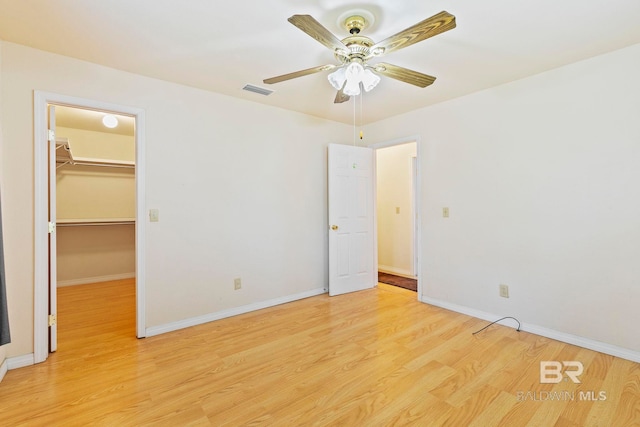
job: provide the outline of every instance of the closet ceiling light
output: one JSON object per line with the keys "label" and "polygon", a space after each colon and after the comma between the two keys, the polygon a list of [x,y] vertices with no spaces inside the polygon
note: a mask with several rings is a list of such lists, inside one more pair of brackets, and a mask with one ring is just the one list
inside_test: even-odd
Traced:
{"label": "closet ceiling light", "polygon": [[117,127],[118,123],[118,122],[117,118],[113,115],[108,114],[103,117],[102,122],[105,127],[109,128],[113,128]]}

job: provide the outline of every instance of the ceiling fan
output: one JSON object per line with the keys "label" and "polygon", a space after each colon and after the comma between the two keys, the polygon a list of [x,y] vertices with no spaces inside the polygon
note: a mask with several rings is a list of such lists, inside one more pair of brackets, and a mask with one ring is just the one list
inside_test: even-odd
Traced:
{"label": "ceiling fan", "polygon": [[263,80],[264,84],[272,84],[323,71],[337,70],[328,75],[329,82],[338,90],[334,103],[341,103],[349,100],[351,96],[359,95],[362,87],[366,92],[374,88],[380,80],[378,74],[421,87],[425,87],[432,84],[436,78],[410,69],[386,63],[368,64],[370,60],[411,45],[452,29],[456,27],[455,16],[443,11],[377,43],[359,33],[368,24],[362,13],[346,17],[344,25],[351,35],[341,41],[310,15],[293,15],[288,21],[333,51],[335,57],[340,63],[339,65],[331,64],[323,65]]}

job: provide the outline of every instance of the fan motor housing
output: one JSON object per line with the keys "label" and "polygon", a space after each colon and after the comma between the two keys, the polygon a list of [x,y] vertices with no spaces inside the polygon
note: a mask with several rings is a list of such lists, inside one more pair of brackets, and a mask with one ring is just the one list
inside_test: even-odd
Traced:
{"label": "fan motor housing", "polygon": [[354,59],[359,59],[363,61],[371,57],[370,47],[374,45],[374,41],[367,37],[358,35],[353,35],[342,40],[342,43],[349,48],[349,54],[345,56],[344,52],[336,51],[334,55],[337,59],[343,63],[351,62]]}

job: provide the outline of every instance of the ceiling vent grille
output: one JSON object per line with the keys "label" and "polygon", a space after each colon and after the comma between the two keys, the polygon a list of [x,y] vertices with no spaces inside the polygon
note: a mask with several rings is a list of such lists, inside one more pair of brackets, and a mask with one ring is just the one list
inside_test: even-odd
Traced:
{"label": "ceiling vent grille", "polygon": [[243,91],[244,90],[267,96],[273,93],[275,91],[248,84],[243,87]]}

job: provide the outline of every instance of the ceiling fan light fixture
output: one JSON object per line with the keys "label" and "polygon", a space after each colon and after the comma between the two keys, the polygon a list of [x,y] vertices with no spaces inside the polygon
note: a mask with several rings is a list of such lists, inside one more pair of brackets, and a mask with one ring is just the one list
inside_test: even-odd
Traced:
{"label": "ceiling fan light fixture", "polygon": [[361,94],[361,83],[365,91],[370,91],[379,83],[380,77],[375,74],[369,69],[365,69],[360,62],[354,61],[345,66],[328,75],[328,79],[332,86],[338,90],[342,89],[343,93],[348,96],[356,96]]}
{"label": "ceiling fan light fixture", "polygon": [[337,90],[340,90],[344,85],[346,80],[345,71],[345,67],[340,67],[335,71],[329,74],[327,77],[332,86]]}
{"label": "ceiling fan light fixture", "polygon": [[345,95],[352,96],[356,96],[360,94],[360,82],[359,80],[351,79],[347,79],[347,81],[344,87],[343,91]]}
{"label": "ceiling fan light fixture", "polygon": [[366,27],[371,27],[375,20],[373,14],[365,10],[348,10],[339,16],[337,23],[348,31],[350,35],[341,40],[310,15],[294,15],[287,19],[292,24],[332,51],[338,63],[315,67],[263,80],[268,85],[324,71],[336,70],[327,77],[330,83],[338,92],[333,103],[343,103],[351,96],[360,94],[362,90],[369,92],[379,83],[381,76],[391,78],[423,88],[433,83],[436,78],[416,71],[390,64],[367,65],[367,60],[402,49],[452,29],[456,27],[456,17],[445,11],[442,11],[376,43],[368,37],[360,34]]}
{"label": "ceiling fan light fixture", "polygon": [[349,96],[355,96],[360,94],[360,84],[364,75],[364,69],[361,63],[353,61],[345,68],[346,83],[343,90],[344,93]]}
{"label": "ceiling fan light fixture", "polygon": [[346,67],[345,74],[347,80],[356,80],[360,81],[364,72],[364,69],[362,65],[358,62],[353,61],[355,62],[352,62]]}
{"label": "ceiling fan light fixture", "polygon": [[362,76],[362,84],[365,91],[368,92],[377,86],[381,79],[378,75],[374,74],[370,69],[365,69]]}

